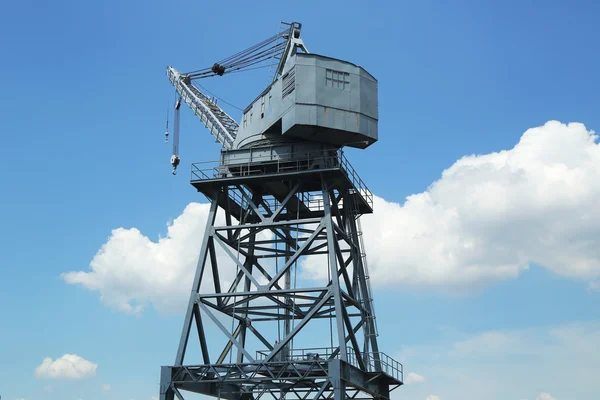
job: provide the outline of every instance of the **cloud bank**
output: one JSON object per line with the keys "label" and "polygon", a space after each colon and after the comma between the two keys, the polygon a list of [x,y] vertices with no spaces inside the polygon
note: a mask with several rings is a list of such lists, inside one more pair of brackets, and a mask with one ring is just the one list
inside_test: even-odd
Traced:
{"label": "cloud bank", "polygon": [[[465,156],[443,171],[439,180],[433,182],[425,192],[408,196],[402,204],[375,197],[375,213],[361,218],[372,281],[374,285],[393,287],[424,287],[441,290],[469,290],[516,277],[533,263],[541,265],[560,275],[586,282],[590,289],[596,289],[600,271],[600,199],[600,148],[597,135],[579,123],[563,124],[555,120],[527,131],[512,149],[481,155]],[[101,292],[102,302],[129,314],[139,312],[149,303],[161,311],[181,311],[187,301],[209,208],[207,204],[190,203],[169,227],[166,236],[155,242],[135,228],[115,230],[91,261],[89,271],[77,271],[63,274],[64,281]],[[326,275],[326,267],[312,263],[305,265],[305,275]],[[219,224],[224,218],[218,215]]]}
{"label": "cloud bank", "polygon": [[146,304],[151,303],[159,310],[168,310],[187,301],[192,282],[199,249],[202,239],[202,229],[206,223],[210,205],[191,203],[183,212],[168,228],[167,235],[155,242],[135,228],[128,229],[118,228],[113,230],[108,240],[99,250],[90,263],[91,272],[70,272],[63,275],[64,280],[71,284],[79,284],[91,290],[100,291],[103,302],[124,312],[133,313],[141,311]]}
{"label": "cloud bank", "polygon": [[35,375],[37,378],[48,379],[67,379],[78,380],[96,375],[97,365],[75,354],[66,354],[55,360],[49,357],[45,358],[42,362],[35,370]]}
{"label": "cloud bank", "polygon": [[409,196],[403,205],[376,198],[374,214],[363,217],[363,229],[372,277],[380,285],[428,285],[479,286],[495,281],[515,277],[533,262],[564,276],[587,279],[598,277],[600,273],[600,210],[597,205],[600,201],[600,147],[597,142],[598,137],[579,123],[564,124],[551,120],[543,126],[527,130],[513,149],[489,154],[463,157],[443,172],[441,178],[432,184],[425,192]]}

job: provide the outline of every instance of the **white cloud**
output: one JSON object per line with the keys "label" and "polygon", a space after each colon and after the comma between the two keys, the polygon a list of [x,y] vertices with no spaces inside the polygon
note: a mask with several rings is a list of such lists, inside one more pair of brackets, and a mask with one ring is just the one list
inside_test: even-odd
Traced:
{"label": "white cloud", "polygon": [[440,398],[438,396],[434,395],[430,395],[428,396],[427,396],[426,400],[440,400]]}
{"label": "white cloud", "polygon": [[[167,235],[154,242],[135,228],[128,229],[122,228],[114,229],[107,241],[100,249],[90,263],[91,271],[87,272],[82,271],[65,273],[63,277],[67,283],[81,285],[91,290],[99,290],[103,303],[127,313],[139,313],[149,303],[162,312],[181,311],[183,306],[187,303],[209,210],[209,204],[190,203],[185,209],[168,227]],[[235,275],[235,265],[217,244],[217,254],[221,278],[225,280]],[[225,224],[225,219],[221,212],[217,214],[217,224]],[[210,268],[204,276],[211,276]],[[229,269],[220,267],[228,265]]]}
{"label": "white cloud", "polygon": [[[600,387],[596,374],[600,367],[600,323],[575,323],[546,328],[488,331],[475,334],[466,334],[445,329],[443,335],[444,339],[438,343],[404,348],[396,358],[406,366],[417,369],[427,377],[427,385],[411,385],[398,389],[406,399],[424,397],[432,392],[443,393],[444,397],[468,400],[484,399],[489,400],[521,399],[525,397],[540,400],[552,400],[556,397],[545,397],[550,393],[558,398],[582,399],[595,398]],[[562,379],[556,379],[558,367]],[[465,394],[464,388],[470,388]]]}
{"label": "white cloud", "polygon": [[540,393],[540,394],[537,398],[537,400],[559,400],[547,393]]}
{"label": "white cloud", "polygon": [[[430,185],[427,191],[409,196],[402,205],[375,196],[375,213],[361,218],[372,283],[376,285],[430,287],[446,290],[460,290],[479,287],[498,281],[516,277],[532,263],[540,264],[560,275],[591,281],[600,276],[600,207],[600,147],[596,142],[597,136],[579,123],[562,124],[551,120],[543,126],[527,130],[514,148],[496,153],[463,157],[443,172],[441,178]],[[64,273],[64,281],[99,291],[103,302],[124,312],[137,313],[150,303],[162,311],[181,311],[187,302],[209,206],[192,202],[169,227],[166,236],[155,242],[136,229],[116,228],[89,264],[92,270]],[[306,275],[323,277],[328,271],[318,263],[304,264]],[[218,214],[218,223],[224,223],[223,215]],[[219,260],[226,256],[218,249]],[[232,269],[224,275],[233,276]],[[600,286],[593,282],[589,288]]]}
{"label": "white cloud", "polygon": [[105,392],[105,393],[110,391],[111,390],[111,386],[108,384],[104,384],[102,387],[102,391]]}
{"label": "white cloud", "polygon": [[45,358],[42,363],[35,370],[35,376],[39,378],[62,379],[81,379],[96,375],[97,365],[75,354],[66,354],[55,360],[49,357]]}
{"label": "white cloud", "polygon": [[597,136],[579,123],[563,124],[552,120],[543,126],[527,130],[513,149],[489,154],[463,157],[443,172],[442,177],[431,185],[426,192],[409,196],[403,205],[375,198],[375,214],[364,216],[362,224],[373,282],[383,285],[413,284],[471,286],[515,277],[531,263],[540,264],[561,275],[589,279],[600,276],[600,249],[597,244],[600,239],[600,177],[600,145],[596,144]]}
{"label": "white cloud", "polygon": [[157,309],[170,309],[174,304],[184,304],[188,297],[194,271],[193,266],[198,255],[198,247],[201,242],[202,228],[208,215],[208,205],[190,204],[184,211],[168,228],[167,236],[154,242],[135,228],[128,229],[122,228],[114,229],[108,240],[90,262],[91,272],[70,272],[62,275],[66,282],[73,284],[80,284],[89,289],[100,291],[103,302],[124,312],[136,313],[142,310],[145,304],[152,302]]}
{"label": "white cloud", "polygon": [[406,378],[404,378],[404,384],[408,385],[413,384],[423,383],[425,382],[425,378],[417,373],[411,372],[407,374]]}

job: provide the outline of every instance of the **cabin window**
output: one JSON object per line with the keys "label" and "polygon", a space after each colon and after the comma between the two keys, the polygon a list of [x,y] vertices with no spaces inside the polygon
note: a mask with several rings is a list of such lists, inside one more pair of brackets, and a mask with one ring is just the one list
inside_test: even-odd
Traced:
{"label": "cabin window", "polygon": [[349,73],[327,69],[326,70],[326,86],[329,87],[336,88],[344,90],[350,90],[350,84]]}

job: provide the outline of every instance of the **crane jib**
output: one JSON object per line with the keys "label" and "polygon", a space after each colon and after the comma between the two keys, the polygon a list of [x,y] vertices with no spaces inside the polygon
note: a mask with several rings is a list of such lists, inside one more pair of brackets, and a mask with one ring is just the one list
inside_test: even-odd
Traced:
{"label": "crane jib", "polygon": [[186,82],[183,76],[172,67],[167,67],[167,75],[177,92],[181,97],[201,120],[207,128],[226,149],[231,149],[239,128],[239,124],[208,97],[190,82]]}

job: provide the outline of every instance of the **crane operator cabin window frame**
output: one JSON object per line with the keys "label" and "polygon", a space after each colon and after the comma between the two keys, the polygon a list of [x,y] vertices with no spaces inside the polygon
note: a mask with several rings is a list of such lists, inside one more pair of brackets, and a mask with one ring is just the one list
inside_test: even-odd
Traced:
{"label": "crane operator cabin window frame", "polygon": [[337,71],[330,69],[326,69],[326,86],[328,87],[341,89],[350,91],[350,77],[349,79],[350,74],[345,72]]}

